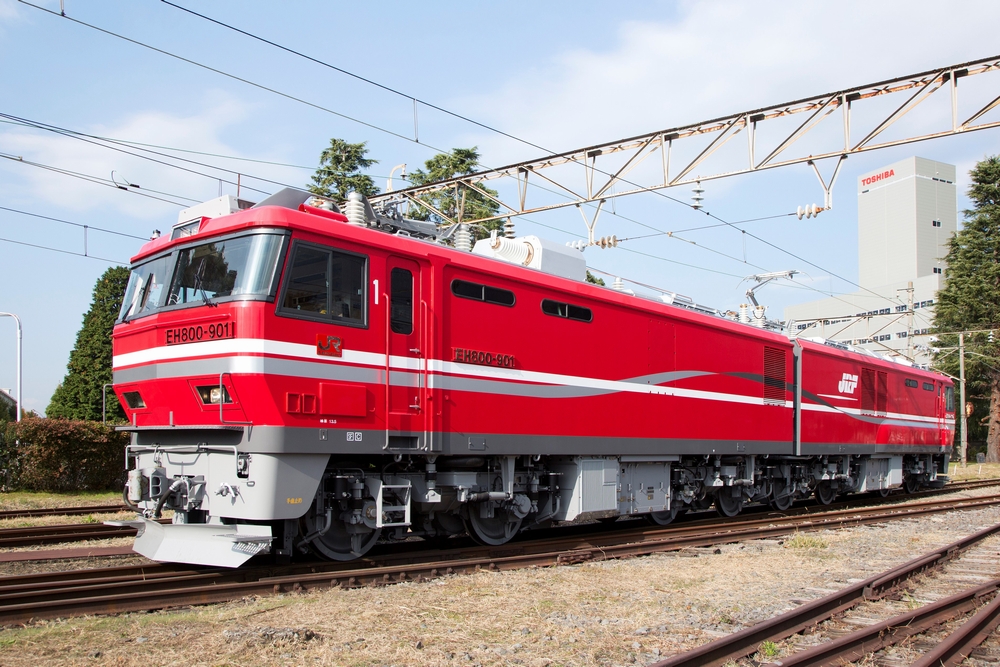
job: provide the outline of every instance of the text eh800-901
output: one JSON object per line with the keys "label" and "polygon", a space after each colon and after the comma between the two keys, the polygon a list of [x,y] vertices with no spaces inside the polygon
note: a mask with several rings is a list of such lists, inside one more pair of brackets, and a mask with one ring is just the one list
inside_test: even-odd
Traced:
{"label": "text eh800-901", "polygon": [[221,322],[207,325],[199,325],[176,327],[165,330],[165,345],[172,345],[215,340],[235,338],[235,331],[236,327],[234,322]]}
{"label": "text eh800-901", "polygon": [[504,368],[514,368],[516,365],[515,356],[507,354],[497,354],[490,352],[479,351],[455,347],[453,350],[453,361],[457,362]]}

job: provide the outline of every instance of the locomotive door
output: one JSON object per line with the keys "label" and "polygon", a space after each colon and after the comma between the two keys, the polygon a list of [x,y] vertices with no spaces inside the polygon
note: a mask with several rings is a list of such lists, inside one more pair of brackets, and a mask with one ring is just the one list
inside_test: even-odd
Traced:
{"label": "locomotive door", "polygon": [[388,374],[386,427],[388,448],[418,448],[422,446],[424,401],[425,395],[423,384],[425,380],[422,317],[420,290],[420,267],[415,261],[390,256],[386,268],[387,353],[390,370]]}

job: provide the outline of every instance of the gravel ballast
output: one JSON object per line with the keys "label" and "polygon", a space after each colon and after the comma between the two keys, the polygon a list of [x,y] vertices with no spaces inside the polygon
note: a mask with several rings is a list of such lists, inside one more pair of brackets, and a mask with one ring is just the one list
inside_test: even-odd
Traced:
{"label": "gravel ballast", "polygon": [[617,561],[449,577],[423,583],[252,598],[227,604],[163,612],[53,621],[0,631],[0,665],[274,665],[644,665],[758,622],[999,522],[1000,508],[988,508],[832,531],[804,532],[781,539],[761,540]]}

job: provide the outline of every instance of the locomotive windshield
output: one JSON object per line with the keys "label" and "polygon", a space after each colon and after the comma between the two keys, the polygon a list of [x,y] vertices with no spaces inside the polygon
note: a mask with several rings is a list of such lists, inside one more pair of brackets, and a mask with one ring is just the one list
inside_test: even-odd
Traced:
{"label": "locomotive windshield", "polygon": [[225,238],[182,248],[134,267],[127,288],[119,320],[125,321],[163,309],[213,303],[218,300],[268,298],[273,296],[278,260],[285,235],[266,233]]}

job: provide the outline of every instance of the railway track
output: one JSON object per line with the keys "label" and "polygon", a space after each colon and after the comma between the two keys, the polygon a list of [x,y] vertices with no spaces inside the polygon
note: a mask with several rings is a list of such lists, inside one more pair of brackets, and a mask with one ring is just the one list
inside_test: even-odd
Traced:
{"label": "railway track", "polygon": [[[65,524],[48,526],[0,529],[0,549],[55,544],[133,536],[137,533],[134,528],[99,524]],[[118,512],[126,510],[123,505],[38,509],[34,510],[14,510],[0,514],[0,519],[60,515],[83,515],[104,512]],[[874,503],[882,504],[888,501],[874,494],[869,494],[824,507],[816,503],[803,503],[785,511],[784,515],[816,513]],[[940,489],[933,489],[908,496],[890,495],[888,503],[902,498],[914,498],[931,497],[941,494],[1000,485],[1000,478],[954,483]],[[713,521],[727,523],[771,512],[766,506],[750,507],[741,517],[727,520],[716,518],[714,512],[710,513]],[[698,520],[699,514],[692,513],[688,519]],[[623,521],[619,523],[637,523],[637,521]]]}
{"label": "railway track", "polygon": [[129,508],[119,502],[118,504],[82,506],[26,509],[6,510],[0,510],[0,520],[5,519],[30,518],[50,516],[67,516],[114,513],[124,512]]}
{"label": "railway track", "polygon": [[[652,667],[715,667],[735,663],[756,653],[763,646],[785,642],[787,654],[767,661],[783,667],[814,667],[843,665],[874,655],[874,664],[912,664],[922,667],[958,665],[1000,625],[1000,581],[995,547],[987,548],[981,541],[1000,533],[1000,523],[827,596],[687,652],[653,663]],[[877,653],[905,643],[907,651],[919,652],[921,647],[931,647],[915,661],[897,656],[882,662]],[[914,583],[913,578],[933,570],[933,576]],[[969,580],[981,582],[967,588]]]}
{"label": "railway track", "polygon": [[623,525],[623,529],[570,535],[563,534],[491,547],[426,548],[427,543],[405,543],[387,554],[348,563],[316,563],[279,567],[253,567],[229,570],[163,565],[118,567],[69,572],[44,573],[0,578],[0,624],[6,625],[73,615],[148,610],[175,606],[221,602],[247,596],[337,587],[381,586],[404,581],[420,581],[451,574],[504,570],[620,558],[786,535],[793,532],[870,524],[965,509],[978,509],[1000,505],[1000,494],[971,499],[926,501],[901,505],[847,509],[790,516],[749,517],[738,521],[693,521],[679,526],[661,527]]}

